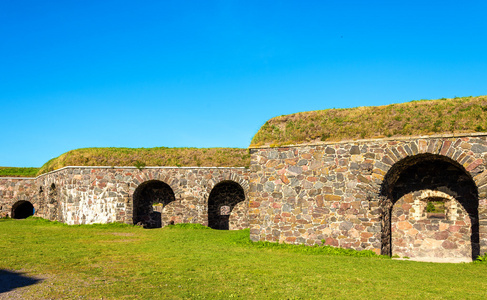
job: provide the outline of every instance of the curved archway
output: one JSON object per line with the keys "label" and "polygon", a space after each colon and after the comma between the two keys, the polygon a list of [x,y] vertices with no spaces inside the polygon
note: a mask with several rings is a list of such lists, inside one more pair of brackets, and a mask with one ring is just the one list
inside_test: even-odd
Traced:
{"label": "curved archway", "polygon": [[162,213],[165,207],[175,200],[175,195],[171,187],[167,184],[158,180],[150,180],[139,185],[134,192],[133,197],[133,223],[136,224],[142,225],[146,228],[158,228],[162,227]]}
{"label": "curved archway", "polygon": [[[394,164],[386,175],[382,185],[382,254],[416,257],[463,258],[474,259],[479,254],[478,191],[473,179],[462,165],[448,157],[440,155],[426,153],[408,157]],[[431,209],[442,208],[435,214],[427,211],[428,205]]]}
{"label": "curved archway", "polygon": [[12,218],[17,219],[24,219],[30,216],[33,216],[35,211],[34,210],[34,206],[28,201],[21,200],[23,201],[18,201],[12,206],[12,210],[11,214]]}
{"label": "curved archway", "polygon": [[248,228],[248,209],[245,204],[245,194],[241,185],[233,181],[227,180],[221,182],[214,186],[210,193],[208,200],[208,226],[213,229],[232,230]]}

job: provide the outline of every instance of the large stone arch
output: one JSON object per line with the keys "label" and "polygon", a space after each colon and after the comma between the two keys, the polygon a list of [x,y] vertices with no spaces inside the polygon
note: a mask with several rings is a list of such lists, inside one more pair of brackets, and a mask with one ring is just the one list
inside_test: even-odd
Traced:
{"label": "large stone arch", "polygon": [[209,223],[210,216],[209,207],[209,202],[211,193],[213,192],[215,187],[221,183],[228,182],[233,182],[237,184],[243,190],[244,196],[244,200],[239,203],[237,208],[232,210],[233,217],[245,213],[245,221],[234,222],[234,224],[238,223],[240,225],[230,226],[229,227],[230,230],[236,229],[240,229],[249,228],[249,182],[246,178],[231,170],[223,171],[219,176],[214,177],[207,182],[206,183],[205,202],[204,204],[207,210],[206,219],[204,223],[211,227]]}
{"label": "large stone arch", "polygon": [[[465,168],[471,165],[465,162],[473,159],[464,157],[458,161],[448,156],[426,151],[399,159],[396,154],[394,161],[386,151],[386,156],[391,159],[392,166],[386,170],[380,193],[381,197],[382,254],[391,255],[394,247],[401,254],[411,257],[462,257],[475,258],[479,253],[479,198],[477,186],[471,172],[474,168]],[[423,199],[434,199],[450,203],[457,207],[455,220],[430,220],[422,218],[419,210],[424,207]],[[426,143],[411,154],[423,149],[429,150]],[[429,243],[431,249],[427,251],[423,243]],[[387,162],[388,158],[383,159],[381,163]],[[419,235],[423,240],[417,240]],[[441,150],[440,153],[449,153]]]}
{"label": "large stone arch", "polygon": [[[162,182],[170,187],[174,195],[175,199],[181,200],[181,188],[180,190],[178,179],[173,176],[171,176],[165,172],[159,171],[158,169],[156,173],[149,169],[143,169],[145,170],[134,171],[131,175],[132,179],[128,184],[128,190],[129,194],[128,201],[126,201],[127,217],[128,220],[132,220],[132,224],[136,224],[140,221],[136,216],[135,198],[139,195],[138,193],[143,189],[147,182],[156,181]],[[161,209],[156,206],[152,206],[152,211],[157,211]],[[162,224],[162,214],[161,216],[161,226],[168,225],[166,224]],[[171,220],[169,220],[168,224],[171,223]],[[143,225],[143,222],[140,223]],[[158,217],[155,219],[159,219]]]}
{"label": "large stone arch", "polygon": [[473,178],[479,188],[485,184],[487,187],[487,182],[480,182],[482,178],[487,177],[486,171],[487,157],[477,150],[473,149],[472,145],[462,138],[450,138],[446,139],[416,139],[402,142],[394,141],[385,144],[383,153],[376,162],[373,168],[373,173],[384,176],[393,165],[406,158],[421,154],[434,154],[449,158],[463,167]]}
{"label": "large stone arch", "polygon": [[133,194],[133,223],[136,224],[142,225],[146,228],[158,228],[174,222],[174,209],[173,207],[176,201],[175,193],[174,192],[170,185],[160,180],[153,179],[141,183],[135,190]]}
{"label": "large stone arch", "polygon": [[209,194],[208,201],[208,226],[214,229],[220,229],[235,230],[248,228],[249,224],[248,219],[248,204],[245,192],[242,186],[237,182],[230,180],[223,180],[214,186]]}

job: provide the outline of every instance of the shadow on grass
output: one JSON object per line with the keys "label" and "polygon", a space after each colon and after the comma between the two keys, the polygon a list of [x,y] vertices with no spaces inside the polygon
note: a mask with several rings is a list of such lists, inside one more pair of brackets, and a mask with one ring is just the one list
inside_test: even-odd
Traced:
{"label": "shadow on grass", "polygon": [[6,270],[0,270],[0,294],[8,292],[13,290],[17,288],[23,287],[35,284],[42,280],[26,276],[25,277],[22,273],[18,273]]}

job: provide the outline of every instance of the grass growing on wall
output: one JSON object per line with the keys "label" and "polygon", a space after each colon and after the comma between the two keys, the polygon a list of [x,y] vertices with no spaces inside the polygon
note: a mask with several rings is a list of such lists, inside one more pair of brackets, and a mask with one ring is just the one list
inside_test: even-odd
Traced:
{"label": "grass growing on wall", "polygon": [[346,109],[331,109],[298,113],[273,118],[266,122],[252,139],[251,146],[275,146],[313,142],[371,138],[392,137],[448,133],[487,132],[487,96],[479,96],[448,99],[414,101],[406,103],[374,107],[361,107]]}
{"label": "grass growing on wall", "polygon": [[147,166],[156,166],[219,167],[248,167],[250,163],[250,156],[247,149],[235,148],[175,148],[157,147],[155,148],[85,148],[73,150],[65,153],[56,158],[50,160],[41,167],[38,174],[42,174],[67,166],[134,166],[140,168]]}
{"label": "grass growing on wall", "polygon": [[11,167],[0,167],[0,177],[35,177],[39,171],[39,168],[31,168]]}
{"label": "grass growing on wall", "polygon": [[312,251],[302,251],[303,246],[280,246],[248,242],[249,230],[235,231],[214,230],[198,226],[170,226],[160,229],[145,230],[138,227],[123,225],[72,226],[30,218],[25,220],[0,219],[0,270],[20,270],[26,276],[41,277],[43,281],[20,290],[23,299],[183,299],[321,299],[325,298],[346,299],[374,299],[378,298],[397,299],[484,299],[487,286],[487,264],[440,264],[390,260],[374,255],[368,257],[348,256],[338,253],[333,255]]}

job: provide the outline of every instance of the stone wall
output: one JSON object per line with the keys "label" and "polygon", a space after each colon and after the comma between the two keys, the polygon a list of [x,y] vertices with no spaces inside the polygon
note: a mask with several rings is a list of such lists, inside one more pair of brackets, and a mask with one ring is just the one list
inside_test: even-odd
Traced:
{"label": "stone wall", "polygon": [[[368,249],[382,254],[415,257],[449,257],[472,258],[487,251],[487,134],[470,134],[462,136],[434,136],[399,139],[379,139],[272,148],[251,148],[251,170],[240,168],[200,168],[148,167],[140,170],[133,167],[67,167],[32,179],[0,178],[0,216],[11,214],[12,207],[20,201],[32,202],[38,216],[71,224],[85,224],[115,222],[138,223],[147,227],[157,227],[175,223],[198,223],[220,229],[238,229],[250,227],[250,238],[254,241],[274,241],[306,245],[323,244],[359,250]],[[442,202],[445,209],[443,217],[428,215],[425,211],[428,201]]]}
{"label": "stone wall", "polygon": [[[4,215],[10,214],[11,209],[15,202],[22,200],[31,201],[36,209],[36,215],[52,220],[56,220],[71,224],[87,224],[116,222],[133,223],[134,203],[134,194],[139,187],[150,181],[159,181],[168,185],[174,194],[176,200],[164,207],[164,211],[160,211],[162,218],[161,226],[171,223],[198,223],[208,225],[207,204],[209,195],[215,185],[223,181],[230,181],[241,186],[245,194],[245,200],[247,204],[248,178],[248,170],[244,168],[188,168],[150,167],[140,170],[133,167],[67,167],[32,179],[18,179],[8,178],[0,179],[0,213]],[[150,213],[159,211],[158,203],[150,203]],[[237,214],[236,218],[245,218],[241,222],[247,222],[248,215]]]}
{"label": "stone wall", "polygon": [[[472,223],[468,213],[465,209],[456,199],[445,193],[437,191],[426,190],[407,194],[399,199],[394,206],[391,220],[392,226],[391,230],[392,234],[392,254],[404,257],[425,257],[448,258],[471,258],[472,254]],[[432,199],[438,202],[444,201],[445,206],[445,213],[427,213],[426,208],[428,199]]]}
{"label": "stone wall", "polygon": [[[487,139],[485,134],[459,137],[450,136],[368,140],[274,148],[259,148],[251,149],[250,186],[250,238],[255,241],[262,240],[311,245],[324,243],[330,245],[360,250],[369,249],[378,253],[391,254],[391,216],[392,208],[401,204],[398,199],[402,175],[424,161],[431,161],[434,166],[441,160],[447,166],[463,173],[475,185],[475,195],[457,194],[466,192],[460,188],[443,191],[456,199],[460,197],[470,208],[469,215],[463,220],[456,220],[467,224],[473,218],[470,230],[476,231],[478,240],[472,237],[473,247],[480,247],[483,254],[487,249],[487,174],[486,170],[487,152]],[[453,242],[457,242],[472,233],[465,234]],[[418,251],[414,256],[428,255]],[[431,184],[434,189],[439,189],[440,185]],[[410,192],[418,190],[414,187]]]}
{"label": "stone wall", "polygon": [[32,203],[36,212],[41,216],[44,212],[44,208],[43,203],[39,203],[36,192],[36,188],[35,179],[33,178],[0,177],[0,217],[5,217],[11,215],[11,211],[14,204],[20,201],[28,201]]}

